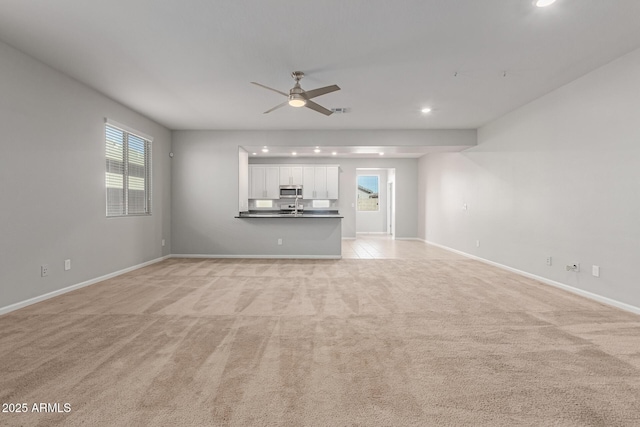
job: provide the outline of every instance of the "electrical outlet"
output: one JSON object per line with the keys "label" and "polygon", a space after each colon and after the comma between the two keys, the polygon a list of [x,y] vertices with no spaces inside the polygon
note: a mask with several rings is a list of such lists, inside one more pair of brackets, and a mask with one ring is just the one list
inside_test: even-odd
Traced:
{"label": "electrical outlet", "polygon": [[480,240],[476,240],[476,247],[480,247]]}
{"label": "electrical outlet", "polygon": [[41,277],[45,277],[48,276],[49,271],[49,267],[48,264],[43,264],[45,265],[41,265]]}
{"label": "electrical outlet", "polygon": [[574,263],[576,264],[571,264],[566,266],[566,270],[568,271],[579,272],[580,270],[580,264],[578,263]]}
{"label": "electrical outlet", "polygon": [[546,264],[547,266],[551,266],[552,264],[552,257],[550,256],[549,255],[546,259]]}
{"label": "electrical outlet", "polygon": [[165,245],[165,239],[162,239],[161,244],[163,248]]}
{"label": "electrical outlet", "polygon": [[596,265],[592,265],[592,275],[595,277],[600,277],[600,267]]}
{"label": "electrical outlet", "polygon": [[283,243],[283,239],[281,238],[279,238],[277,242],[279,244],[277,245],[282,245]]}
{"label": "electrical outlet", "polygon": [[64,263],[64,270],[67,271],[71,269],[71,261],[70,259],[66,259]]}

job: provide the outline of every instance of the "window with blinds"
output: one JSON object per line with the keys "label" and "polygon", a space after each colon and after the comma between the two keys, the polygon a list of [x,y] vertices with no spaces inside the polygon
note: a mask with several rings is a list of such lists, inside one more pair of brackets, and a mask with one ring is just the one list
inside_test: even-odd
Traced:
{"label": "window with blinds", "polygon": [[106,140],[106,217],[116,216],[145,215],[151,214],[151,141],[128,131],[107,123],[105,128]]}

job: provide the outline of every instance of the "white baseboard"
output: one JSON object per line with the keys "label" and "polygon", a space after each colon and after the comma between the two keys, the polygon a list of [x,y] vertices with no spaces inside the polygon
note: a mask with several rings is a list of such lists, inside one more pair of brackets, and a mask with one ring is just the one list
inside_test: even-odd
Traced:
{"label": "white baseboard", "polygon": [[[388,233],[382,232],[378,233],[370,232],[372,233],[366,232],[359,232],[355,234],[358,235],[386,235],[390,237],[391,239],[396,240],[406,240],[423,241],[424,243],[424,240],[417,237],[397,237],[394,235]],[[355,237],[342,237],[342,240],[356,240],[357,236]]]}
{"label": "white baseboard", "polygon": [[222,255],[210,254],[173,254],[172,258],[207,258],[214,259],[218,258],[233,259],[243,259],[241,258],[250,259],[341,259],[342,255],[230,255],[226,254]]}
{"label": "white baseboard", "polygon": [[46,300],[65,293],[91,285],[126,273],[164,260],[170,258],[171,254],[160,258],[155,259],[105,275],[57,290],[35,297],[16,303],[4,307],[0,307],[0,315],[2,315],[30,305]]}
{"label": "white baseboard", "polygon": [[378,232],[356,232],[356,235],[384,235],[389,234],[388,232],[380,231]]}
{"label": "white baseboard", "polygon": [[422,239],[418,239],[426,243],[454,253],[506,270],[538,281],[551,286],[562,289],[581,296],[636,314],[640,314],[640,307],[638,307],[609,298],[562,283],[520,270],[464,252],[439,244]]}

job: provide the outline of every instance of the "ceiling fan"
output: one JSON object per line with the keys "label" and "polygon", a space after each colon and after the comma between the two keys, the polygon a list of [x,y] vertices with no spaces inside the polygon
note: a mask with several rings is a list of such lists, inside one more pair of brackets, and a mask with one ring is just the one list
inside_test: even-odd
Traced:
{"label": "ceiling fan", "polygon": [[253,84],[278,93],[287,97],[288,100],[264,112],[264,114],[271,112],[288,104],[293,107],[306,107],[326,115],[330,115],[334,112],[328,109],[327,109],[312,101],[311,99],[322,95],[336,91],[341,89],[336,85],[332,85],[307,91],[303,90],[300,85],[300,80],[304,77],[304,73],[300,71],[295,71],[290,74],[295,80],[294,88],[290,89],[289,94],[269,87],[256,82],[250,82]]}

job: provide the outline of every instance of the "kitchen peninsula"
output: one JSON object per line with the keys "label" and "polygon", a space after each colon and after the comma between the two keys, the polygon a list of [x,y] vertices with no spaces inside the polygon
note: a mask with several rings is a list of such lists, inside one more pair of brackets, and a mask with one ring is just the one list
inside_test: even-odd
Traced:
{"label": "kitchen peninsula", "polygon": [[299,219],[308,218],[344,218],[336,211],[331,211],[316,213],[300,213],[296,214],[290,213],[283,213],[276,211],[272,212],[258,211],[249,211],[247,212],[242,212],[235,218],[282,218],[286,219],[301,218]]}
{"label": "kitchen peninsula", "polygon": [[263,248],[256,250],[271,258],[324,258],[335,259],[341,257],[342,217],[338,209],[339,187],[339,165],[267,164],[247,164],[245,169],[241,166],[239,212],[235,218],[243,221],[246,227],[255,229],[256,244]]}

